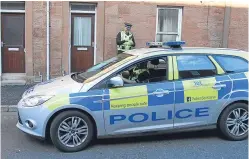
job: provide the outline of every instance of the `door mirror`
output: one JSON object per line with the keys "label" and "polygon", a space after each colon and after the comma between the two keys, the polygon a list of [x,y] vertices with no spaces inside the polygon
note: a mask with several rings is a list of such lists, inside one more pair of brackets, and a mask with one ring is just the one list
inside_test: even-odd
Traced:
{"label": "door mirror", "polygon": [[123,80],[120,76],[118,76],[111,78],[108,82],[108,86],[109,88],[113,88],[122,87],[124,85],[124,81]]}

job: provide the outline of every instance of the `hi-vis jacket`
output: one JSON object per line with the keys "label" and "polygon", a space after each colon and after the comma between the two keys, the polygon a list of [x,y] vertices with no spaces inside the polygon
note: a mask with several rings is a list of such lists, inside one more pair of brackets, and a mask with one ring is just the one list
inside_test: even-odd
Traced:
{"label": "hi-vis jacket", "polygon": [[122,31],[118,33],[117,38],[117,50],[121,52],[122,52],[133,49],[135,46],[135,42],[133,34],[130,32],[128,32],[128,34],[124,31]]}

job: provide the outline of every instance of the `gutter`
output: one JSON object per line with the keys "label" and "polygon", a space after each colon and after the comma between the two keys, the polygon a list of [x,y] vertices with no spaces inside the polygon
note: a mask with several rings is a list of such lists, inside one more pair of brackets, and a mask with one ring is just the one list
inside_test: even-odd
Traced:
{"label": "gutter", "polygon": [[50,62],[50,52],[49,48],[50,44],[49,37],[49,27],[50,29],[49,23],[49,19],[50,15],[49,12],[50,14],[49,9],[49,4],[50,4],[49,0],[47,0],[47,28],[46,26],[47,32],[46,30],[47,37],[46,35],[47,39],[47,46],[46,50],[47,48],[46,53],[47,53],[46,56],[47,54],[47,59],[46,64],[47,62],[47,66],[46,69],[47,67],[46,73],[47,71],[47,75],[46,76],[48,81],[50,79],[49,74],[50,70],[49,66]]}

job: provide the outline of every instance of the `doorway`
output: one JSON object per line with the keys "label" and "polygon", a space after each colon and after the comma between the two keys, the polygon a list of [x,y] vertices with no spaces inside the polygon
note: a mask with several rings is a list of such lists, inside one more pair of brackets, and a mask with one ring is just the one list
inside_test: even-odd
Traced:
{"label": "doorway", "polygon": [[1,13],[1,36],[2,62],[2,72],[5,73],[25,73],[25,21],[25,14],[23,13]]}
{"label": "doorway", "polygon": [[94,62],[94,44],[95,38],[94,40],[95,22],[95,14],[77,13],[72,13],[71,16],[71,72],[78,72],[85,71],[92,66],[93,66]]}

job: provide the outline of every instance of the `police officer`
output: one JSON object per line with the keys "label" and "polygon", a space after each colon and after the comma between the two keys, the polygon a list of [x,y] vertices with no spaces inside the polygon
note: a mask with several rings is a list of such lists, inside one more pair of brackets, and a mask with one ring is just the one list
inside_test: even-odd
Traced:
{"label": "police officer", "polygon": [[149,79],[150,75],[150,74],[147,67],[147,61],[142,63],[141,63],[135,66],[135,67],[130,70],[129,70],[122,72],[121,77],[125,83],[130,84],[146,82]]}
{"label": "police officer", "polygon": [[125,29],[117,34],[117,38],[116,39],[118,54],[126,51],[129,50],[133,49],[135,46],[135,42],[133,34],[130,32],[132,25],[133,24],[128,23],[124,23],[125,25]]}

